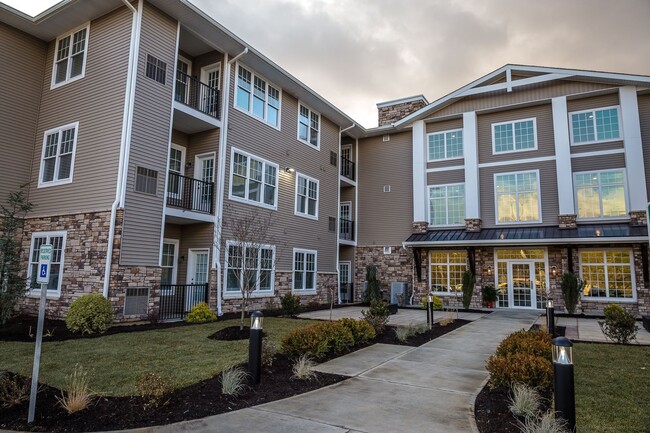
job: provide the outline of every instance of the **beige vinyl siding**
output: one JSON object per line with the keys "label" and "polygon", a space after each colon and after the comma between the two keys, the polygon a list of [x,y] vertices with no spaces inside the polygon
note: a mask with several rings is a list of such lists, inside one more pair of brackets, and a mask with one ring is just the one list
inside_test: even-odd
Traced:
{"label": "beige vinyl siding", "polygon": [[[320,123],[320,151],[313,147],[297,140],[298,100],[291,95],[283,91],[281,97],[280,130],[273,127],[233,107],[233,99],[236,94],[235,78],[238,70],[233,66],[231,80],[231,93],[229,118],[228,147],[226,154],[226,167],[224,221],[232,220],[236,215],[246,215],[250,210],[264,216],[268,211],[264,208],[229,199],[230,185],[232,147],[236,148],[278,165],[278,196],[277,211],[273,211],[273,225],[269,233],[276,239],[277,262],[275,267],[280,271],[290,271],[292,267],[292,248],[314,249],[318,251],[317,264],[317,272],[336,272],[336,260],[337,238],[336,232],[329,232],[329,216],[338,218],[338,167],[330,166],[330,150],[338,154],[339,140],[339,126],[322,116]],[[318,221],[294,215],[295,208],[296,178],[298,172],[319,180],[319,192]],[[284,173],[284,167],[294,168],[297,173]],[[224,230],[224,240],[228,240],[230,235],[227,226]]]}
{"label": "beige vinyl siding", "polygon": [[[359,158],[360,164],[358,188],[359,206],[358,235],[359,233],[358,246],[382,245],[388,246],[401,244],[411,234],[413,218],[412,152],[412,136],[410,132],[391,134],[390,142],[383,142],[381,136],[368,138],[359,142]],[[390,185],[390,193],[383,193],[383,185]]]}
{"label": "beige vinyl siding", "polygon": [[47,44],[0,22],[0,53],[2,76],[0,83],[0,93],[2,97],[0,104],[0,141],[2,149],[10,149],[10,153],[0,158],[0,201],[4,202],[9,193],[18,190],[20,186],[29,181],[35,147],[35,142],[39,142],[36,133],[40,101],[43,88],[44,72]]}
{"label": "beige vinyl siding", "polygon": [[572,172],[581,172],[593,170],[602,170],[620,168],[625,168],[625,159],[624,154],[614,154],[610,155],[604,155],[589,157],[572,158]]}
{"label": "beige vinyl siding", "polygon": [[[35,141],[30,199],[36,205],[30,216],[67,214],[110,209],[115,197],[122,127],[132,20],[132,14],[125,6],[90,23],[85,78],[51,89],[51,85],[55,40],[49,42],[42,86],[42,99]],[[41,159],[44,131],[74,122],[79,122],[72,183],[37,189]]]}
{"label": "beige vinyl siding", "polygon": [[[544,104],[542,105],[532,106],[483,114],[478,116],[478,131],[479,163],[500,162],[550,156],[554,156],[554,138],[552,112],[552,108],[550,104]],[[526,150],[503,153],[493,154],[492,124],[497,123],[514,121],[535,118],[536,126],[537,150]]]}
{"label": "beige vinyl siding", "polygon": [[458,117],[458,118],[427,123],[426,126],[426,133],[432,133],[445,131],[459,129],[463,129],[463,122],[462,117]]}
{"label": "beige vinyl siding", "polygon": [[624,149],[624,145],[623,141],[614,141],[616,142],[596,143],[595,144],[577,145],[571,146],[571,153],[574,154],[593,152],[607,151],[619,149]]}
{"label": "beige vinyl siding", "polygon": [[641,135],[643,146],[643,150],[645,173],[646,186],[648,193],[648,201],[650,201],[650,94],[638,95],[639,114],[641,129]]}
{"label": "beige vinyl siding", "polygon": [[455,183],[465,183],[465,178],[464,169],[462,170],[454,170],[435,172],[431,172],[427,173],[427,185],[439,185]]}
{"label": "beige vinyl siding", "polygon": [[209,223],[203,223],[201,224],[194,224],[181,226],[181,233],[179,251],[179,256],[184,257],[184,261],[179,259],[177,278],[178,284],[186,284],[188,272],[189,256],[188,249],[209,249],[209,257],[212,262],[212,257],[213,235],[214,231],[213,224]]}
{"label": "beige vinyl siding", "polygon": [[180,146],[187,148],[189,144],[189,136],[186,134],[182,132],[175,129],[173,129],[172,132],[172,137],[171,142]]}
{"label": "beige vinyl siding", "polygon": [[[163,219],[163,204],[165,196],[165,181],[170,138],[169,126],[172,100],[172,92],[177,23],[145,2],[142,25],[137,77],[130,156],[127,181],[123,236],[120,261],[121,265],[159,266],[160,241]],[[155,196],[134,192],[136,167],[140,166],[158,171],[157,193]],[[146,60],[148,53],[167,63],[166,83],[163,85],[145,76]]]}
{"label": "beige vinyl siding", "polygon": [[451,167],[455,167],[464,166],[464,158],[453,158],[455,159],[441,160],[427,163],[427,169],[446,168]]}
{"label": "beige vinyl siding", "polygon": [[591,97],[577,98],[569,98],[567,102],[567,109],[569,113],[576,111],[619,105],[618,91],[615,92]]}
{"label": "beige vinyl siding", "polygon": [[182,231],[182,227],[181,225],[166,223],[165,226],[164,238],[169,239],[173,239],[180,240],[181,235]]}
{"label": "beige vinyl siding", "polygon": [[[550,226],[559,224],[558,216],[559,212],[557,185],[557,176],[555,161],[544,161],[535,163],[526,163],[503,166],[481,168],[479,171],[480,187],[480,204],[482,227],[487,228],[538,225]],[[530,223],[496,224],[494,175],[496,174],[529,171],[539,170],[539,178],[541,202],[540,212],[542,217],[542,222],[537,224]]]}

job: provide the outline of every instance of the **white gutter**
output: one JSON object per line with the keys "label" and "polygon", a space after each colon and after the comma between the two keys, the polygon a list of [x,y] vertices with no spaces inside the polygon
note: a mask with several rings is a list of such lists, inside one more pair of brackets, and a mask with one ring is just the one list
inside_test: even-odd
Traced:
{"label": "white gutter", "polygon": [[134,100],[138,50],[139,44],[143,1],[140,1],[137,10],[126,0],[122,0],[125,5],[132,11],[133,15],[129,59],[127,73],[123,119],[123,124],[120,145],[120,150],[115,200],[111,206],[111,211],[105,269],[102,295],[108,299],[109,291],[116,220],[116,211],[121,202],[123,207],[125,174],[127,171],[127,164],[130,145],[130,133],[132,122],[132,116]]}
{"label": "white gutter", "polygon": [[220,261],[220,247],[223,215],[223,204],[225,193],[225,166],[227,151],[227,140],[230,88],[231,65],[237,60],[249,52],[248,46],[243,51],[229,60],[227,52],[224,56],[225,67],[224,74],[222,102],[221,130],[219,140],[218,182],[217,189],[217,208],[215,213],[214,226],[213,249],[213,267],[217,267],[217,312],[218,316],[223,315],[222,308],[222,299],[221,295],[222,291],[222,269]]}

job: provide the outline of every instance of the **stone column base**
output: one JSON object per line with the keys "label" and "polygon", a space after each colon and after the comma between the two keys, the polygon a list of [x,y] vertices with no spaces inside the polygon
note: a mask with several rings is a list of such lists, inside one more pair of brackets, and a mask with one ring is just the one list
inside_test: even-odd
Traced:
{"label": "stone column base", "polygon": [[565,215],[559,215],[559,228],[562,229],[569,229],[576,228],[577,226],[576,217],[578,217],[574,214],[569,214]]}
{"label": "stone column base", "polygon": [[465,231],[468,232],[480,232],[482,227],[481,228],[482,223],[481,219],[477,218],[471,218],[469,219],[465,219]]}
{"label": "stone column base", "polygon": [[412,225],[412,233],[415,234],[426,233],[427,231],[428,226],[428,222],[426,221],[414,221]]}
{"label": "stone column base", "polygon": [[642,211],[631,211],[629,212],[630,220],[630,225],[633,226],[643,226],[647,225],[647,218],[646,211],[640,210]]}

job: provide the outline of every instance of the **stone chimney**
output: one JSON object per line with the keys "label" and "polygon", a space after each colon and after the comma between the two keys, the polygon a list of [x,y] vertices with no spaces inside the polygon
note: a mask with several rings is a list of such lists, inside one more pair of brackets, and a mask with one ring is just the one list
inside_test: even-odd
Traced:
{"label": "stone chimney", "polygon": [[410,97],[379,103],[377,104],[378,112],[378,126],[389,125],[400,120],[405,117],[429,104],[423,94]]}

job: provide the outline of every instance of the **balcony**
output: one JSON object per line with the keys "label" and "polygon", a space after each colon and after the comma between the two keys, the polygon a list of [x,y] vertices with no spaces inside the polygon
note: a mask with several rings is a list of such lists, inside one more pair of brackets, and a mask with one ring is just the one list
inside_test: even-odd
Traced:
{"label": "balcony", "polygon": [[340,227],[339,232],[339,239],[345,241],[349,241],[354,242],[354,221],[349,220],[341,218],[339,220]]}
{"label": "balcony", "polygon": [[177,70],[175,94],[174,95],[174,128],[186,133],[191,134],[208,130],[221,126],[220,117],[220,93],[218,89],[207,85],[196,78]]}
{"label": "balcony", "polygon": [[206,182],[179,174],[175,172],[170,171],[168,181],[167,204],[167,215],[173,218],[167,221],[179,224],[185,224],[196,221],[213,222],[212,216],[214,212],[214,196],[215,184],[212,182]]}
{"label": "balcony", "polygon": [[353,182],[355,181],[355,163],[352,161],[344,157],[341,157],[340,168],[340,173],[344,178],[348,179]]}

